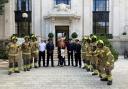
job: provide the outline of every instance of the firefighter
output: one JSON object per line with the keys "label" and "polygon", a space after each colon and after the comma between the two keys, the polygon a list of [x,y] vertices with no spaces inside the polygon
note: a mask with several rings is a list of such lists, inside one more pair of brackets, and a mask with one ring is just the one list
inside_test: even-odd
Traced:
{"label": "firefighter", "polygon": [[86,62],[86,66],[85,64],[86,67],[85,67],[88,72],[89,72],[91,67],[90,62],[91,56],[90,51],[91,53],[91,44],[90,46],[91,42],[91,38],[89,36],[87,39],[87,43],[85,47],[86,51],[85,49]]}
{"label": "firefighter", "polygon": [[92,39],[91,44],[91,53],[92,51],[91,55],[92,53],[91,59],[91,63],[93,72],[92,75],[98,75],[97,64],[98,66],[98,59],[96,55],[97,43],[97,36],[93,35],[92,37],[91,35],[91,41]]}
{"label": "firefighter", "polygon": [[32,56],[31,59],[31,66],[29,67],[32,67],[33,59],[34,57],[34,67],[37,68],[37,63],[38,59],[37,61],[38,57],[39,49],[39,45],[37,41],[37,39],[35,35],[32,35],[31,38],[32,39],[31,46],[32,46],[31,51],[32,52],[31,55]]}
{"label": "firefighter", "polygon": [[112,85],[112,73],[111,72],[114,67],[114,57],[111,52],[109,48],[105,46],[104,47],[104,42],[101,40],[100,39],[97,43],[97,48],[98,46],[97,50],[99,62],[99,68],[101,76],[101,81],[108,81],[107,84],[108,85]]}
{"label": "firefighter", "polygon": [[86,69],[87,65],[86,60],[86,55],[85,54],[87,42],[87,36],[84,36],[82,42],[82,57],[84,65],[83,69]]}
{"label": "firefighter", "polygon": [[30,37],[29,39],[29,36],[25,36],[24,38],[25,42],[22,43],[22,48],[21,46],[22,50],[23,63],[24,67],[23,65],[24,68],[24,71],[30,71],[30,67],[31,53],[31,45],[29,41]]}
{"label": "firefighter", "polygon": [[8,75],[11,75],[14,71],[16,73],[20,73],[19,67],[18,64],[19,59],[18,58],[20,47],[17,43],[17,37],[16,36],[12,36],[11,38],[11,42],[7,45],[7,50],[6,50],[8,55],[9,63],[9,68]]}

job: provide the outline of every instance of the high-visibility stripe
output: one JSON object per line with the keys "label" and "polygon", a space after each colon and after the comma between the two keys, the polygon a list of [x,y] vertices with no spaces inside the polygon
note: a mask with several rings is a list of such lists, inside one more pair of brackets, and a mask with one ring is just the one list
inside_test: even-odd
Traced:
{"label": "high-visibility stripe", "polygon": [[106,51],[102,50],[101,50],[102,53]]}
{"label": "high-visibility stripe", "polygon": [[34,51],[31,53],[38,53],[40,51]]}
{"label": "high-visibility stripe", "polygon": [[14,68],[9,68],[8,72],[9,71],[10,72],[14,72]]}
{"label": "high-visibility stripe", "polygon": [[112,76],[110,75],[107,76],[109,82],[110,81],[112,80]]}
{"label": "high-visibility stripe", "polygon": [[31,53],[21,53],[27,55],[31,55]]}
{"label": "high-visibility stripe", "polygon": [[93,56],[91,55],[85,55],[88,56]]}
{"label": "high-visibility stripe", "polygon": [[105,74],[101,74],[102,78],[106,78],[108,76]]}
{"label": "high-visibility stripe", "polygon": [[112,53],[110,52],[109,51],[106,55],[108,56],[108,55]]}
{"label": "high-visibility stripe", "polygon": [[7,54],[10,56],[18,56],[18,54]]}
{"label": "high-visibility stripe", "polygon": [[110,62],[107,62],[107,65],[110,65]]}
{"label": "high-visibility stripe", "polygon": [[99,71],[96,69],[95,68],[94,73],[95,73],[99,75]]}
{"label": "high-visibility stripe", "polygon": [[19,68],[17,67],[16,66],[15,71],[19,71]]}

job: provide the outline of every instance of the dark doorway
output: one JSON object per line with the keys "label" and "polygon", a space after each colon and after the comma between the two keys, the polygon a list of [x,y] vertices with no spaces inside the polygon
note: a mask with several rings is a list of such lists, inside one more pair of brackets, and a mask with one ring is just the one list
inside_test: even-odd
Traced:
{"label": "dark doorway", "polygon": [[66,39],[67,41],[69,38],[69,26],[55,26],[55,40],[57,45],[58,36],[59,37],[64,36]]}

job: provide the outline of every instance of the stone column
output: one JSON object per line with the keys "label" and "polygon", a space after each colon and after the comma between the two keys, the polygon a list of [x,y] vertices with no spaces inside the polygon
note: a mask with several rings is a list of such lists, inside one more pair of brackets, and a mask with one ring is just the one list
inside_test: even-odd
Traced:
{"label": "stone column", "polygon": [[72,19],[69,19],[69,25],[70,23],[69,30],[69,38],[71,38],[72,30],[73,32],[73,28],[72,21],[73,23]]}
{"label": "stone column", "polygon": [[4,31],[5,27],[4,25],[5,23],[4,19],[4,15],[0,15],[0,39],[3,39],[4,35]]}
{"label": "stone column", "polygon": [[112,27],[113,32],[113,36],[119,36],[120,34],[120,0],[112,0],[112,5],[113,3],[112,8],[112,14],[113,12],[112,17],[112,19],[113,23],[112,21],[113,29]]}
{"label": "stone column", "polygon": [[49,20],[47,19],[45,19],[45,28],[46,32],[45,30],[45,35],[46,41],[48,39],[48,35],[50,31],[49,26]]}
{"label": "stone column", "polygon": [[12,35],[13,34],[15,34],[15,17],[14,13],[15,7],[15,0],[9,0],[9,2],[5,4],[5,24],[4,37],[5,39]]}
{"label": "stone column", "polygon": [[112,34],[113,32],[113,0],[109,0],[109,12],[110,10],[109,17],[109,33]]}
{"label": "stone column", "polygon": [[55,18],[53,16],[51,19],[51,30],[50,33],[51,31],[54,35],[53,42],[55,45]]}

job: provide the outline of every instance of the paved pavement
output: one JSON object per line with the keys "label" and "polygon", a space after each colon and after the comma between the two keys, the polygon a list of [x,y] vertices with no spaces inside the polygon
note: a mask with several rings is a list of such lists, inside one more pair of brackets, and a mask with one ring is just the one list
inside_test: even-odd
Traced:
{"label": "paved pavement", "polygon": [[113,84],[112,86],[108,86],[107,87],[106,82],[101,82],[98,77],[91,76],[91,73],[86,72],[84,69],[82,69],[74,67],[57,67],[51,68],[53,67],[43,68],[33,69],[29,72],[22,72],[19,74],[12,74],[11,76],[7,75],[7,71],[5,66],[0,68],[0,89],[128,89],[128,60],[124,59],[121,56],[118,61],[117,61],[115,65],[115,69],[113,71],[113,77],[114,79]]}

